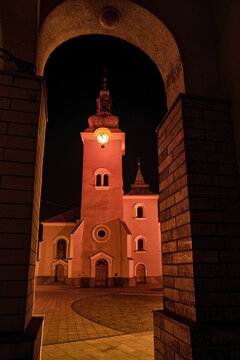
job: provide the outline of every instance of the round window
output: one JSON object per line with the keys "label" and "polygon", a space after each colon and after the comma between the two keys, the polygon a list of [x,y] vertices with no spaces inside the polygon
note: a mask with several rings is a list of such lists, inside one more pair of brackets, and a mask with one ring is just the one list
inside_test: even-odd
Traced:
{"label": "round window", "polygon": [[111,233],[110,229],[105,225],[98,225],[93,228],[92,233],[93,239],[97,242],[104,243],[108,241],[110,239]]}
{"label": "round window", "polygon": [[98,230],[98,236],[102,238],[104,237],[106,233],[105,232],[104,230],[100,230],[99,232]]}

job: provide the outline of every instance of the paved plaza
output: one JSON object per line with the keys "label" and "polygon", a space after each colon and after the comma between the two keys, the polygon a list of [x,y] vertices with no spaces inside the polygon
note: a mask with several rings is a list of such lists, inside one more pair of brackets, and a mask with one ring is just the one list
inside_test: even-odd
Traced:
{"label": "paved plaza", "polygon": [[35,309],[35,314],[45,315],[43,338],[42,360],[99,359],[153,359],[152,309],[162,308],[162,292],[155,286],[140,286],[136,288],[67,289],[64,285],[44,285],[36,288]]}

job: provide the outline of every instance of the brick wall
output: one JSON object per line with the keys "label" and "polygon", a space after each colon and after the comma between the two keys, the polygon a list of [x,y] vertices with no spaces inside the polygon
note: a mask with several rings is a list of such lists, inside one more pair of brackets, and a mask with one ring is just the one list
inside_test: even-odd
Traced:
{"label": "brick wall", "polygon": [[157,130],[158,140],[159,172],[160,210],[160,217],[162,237],[162,251],[164,298],[164,308],[185,318],[191,320],[196,320],[195,301],[195,297],[192,244],[191,231],[190,206],[189,200],[186,155],[181,101],[179,101],[162,124]]}
{"label": "brick wall", "polygon": [[[170,346],[177,359],[190,359],[190,355],[181,354],[179,345],[183,339],[165,329],[163,314],[168,312],[174,316],[175,326],[183,324],[188,327],[193,349],[193,358],[206,358],[208,352],[214,359],[226,350],[231,355],[230,346],[240,343],[240,327],[233,325],[232,320],[240,320],[239,298],[240,268],[239,264],[240,252],[239,179],[236,165],[229,102],[181,95],[157,129],[158,141],[159,168],[160,214],[162,241],[164,299],[164,312],[155,314],[155,325],[160,331],[155,330],[156,343],[162,342],[161,346],[156,346],[156,358],[171,359],[166,354],[166,349]],[[225,338],[221,332],[225,350],[219,351],[219,327],[224,325]],[[159,335],[167,331],[167,336],[162,335],[165,340]],[[240,355],[239,345],[236,351]]]}
{"label": "brick wall", "polygon": [[42,181],[43,162],[45,141],[45,134],[47,118],[47,100],[45,88],[45,83],[43,83],[41,101],[38,125],[37,139],[36,156],[34,174],[34,187],[33,202],[32,215],[31,238],[31,252],[29,264],[28,287],[28,294],[32,293],[27,302],[27,311],[26,318],[31,317],[34,304],[35,288],[34,290],[35,280],[35,270],[37,258],[38,241],[39,227],[39,217],[41,197]]}
{"label": "brick wall", "polygon": [[32,312],[34,289],[33,284],[37,243],[39,202],[40,200],[41,174],[45,127],[46,117],[43,112],[39,122],[41,87],[42,80],[38,78],[3,72],[0,75],[0,215],[0,333],[4,333],[24,330],[30,321]]}

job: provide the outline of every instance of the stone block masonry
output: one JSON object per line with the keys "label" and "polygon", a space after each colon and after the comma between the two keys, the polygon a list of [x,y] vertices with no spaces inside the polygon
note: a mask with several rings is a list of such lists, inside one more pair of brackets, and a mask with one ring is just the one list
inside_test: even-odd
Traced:
{"label": "stone block masonry", "polygon": [[162,238],[162,246],[164,310],[154,312],[155,330],[155,359],[162,359],[204,359],[240,359],[240,309],[238,305],[240,297],[240,267],[239,263],[240,253],[240,204],[239,179],[236,163],[229,102],[216,99],[201,98],[196,96],[180,95],[175,103],[156,130],[158,138],[160,209],[160,215]]}
{"label": "stone block masonry", "polygon": [[[42,318],[32,318],[32,313],[34,301],[34,279],[38,238],[38,231],[43,157],[46,121],[46,99],[43,81],[37,77],[0,71],[0,215],[0,304],[0,323],[1,355],[11,348],[11,358],[22,356],[37,359],[39,354],[41,339]],[[19,343],[15,348],[15,343]]]}

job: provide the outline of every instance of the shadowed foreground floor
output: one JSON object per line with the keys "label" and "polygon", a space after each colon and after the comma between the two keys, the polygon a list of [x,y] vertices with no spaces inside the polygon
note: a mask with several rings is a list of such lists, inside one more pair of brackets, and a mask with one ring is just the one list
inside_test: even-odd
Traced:
{"label": "shadowed foreground floor", "polygon": [[142,333],[123,335],[87,340],[72,342],[43,346],[42,360],[90,360],[96,360],[100,359],[109,360],[154,360],[153,339],[153,333],[151,331]]}
{"label": "shadowed foreground floor", "polygon": [[[64,285],[52,286],[45,285],[37,287],[36,291],[35,310],[35,314],[45,314],[43,338],[43,347],[42,360],[99,359],[127,359],[138,359],[153,360],[153,335],[152,331],[146,331],[152,328],[152,308],[162,308],[162,293],[155,285],[154,289],[149,286],[143,286],[136,288],[116,288],[94,289],[67,289]],[[74,307],[80,314],[73,310]]]}
{"label": "shadowed foreground floor", "polygon": [[159,307],[159,298],[145,295],[141,295],[113,294],[105,295],[94,297],[88,297],[77,301],[72,304],[73,309],[82,316],[97,323],[125,333],[131,333],[149,331],[153,330],[153,325],[152,310]]}

